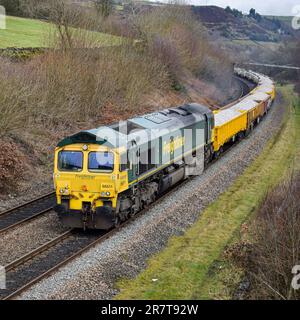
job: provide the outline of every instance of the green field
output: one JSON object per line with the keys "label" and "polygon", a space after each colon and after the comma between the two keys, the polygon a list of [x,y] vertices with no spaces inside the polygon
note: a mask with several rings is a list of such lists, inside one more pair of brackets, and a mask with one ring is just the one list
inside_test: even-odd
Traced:
{"label": "green field", "polygon": [[[27,19],[16,17],[8,16],[6,22],[7,26],[6,30],[0,30],[0,48],[15,47],[47,47],[51,46],[51,35],[55,32],[55,28],[51,24],[37,20],[31,19]],[[85,31],[93,44],[97,46],[117,45],[122,42],[122,38],[106,34],[95,32],[89,31]],[[74,29],[73,29],[74,32],[80,32]]]}
{"label": "green field", "polygon": [[[267,192],[281,181],[285,175],[298,161],[300,146],[300,131],[299,104],[293,94],[293,87],[279,87],[284,97],[284,101],[287,111],[285,120],[278,134],[272,138],[260,156],[245,171],[235,182],[232,186],[204,211],[198,221],[182,236],[172,238],[165,249],[151,258],[148,262],[148,267],[133,280],[123,279],[119,281],[118,286],[121,292],[116,298],[121,299],[221,299],[230,299],[229,285],[224,283],[228,278],[230,283],[234,282],[238,283],[241,275],[238,270],[231,272],[223,265],[216,265],[226,246],[239,234],[242,224],[252,218]],[[293,104],[298,105],[298,112],[293,108]],[[159,279],[155,283],[151,280],[155,278]],[[218,272],[210,272],[215,268]]]}

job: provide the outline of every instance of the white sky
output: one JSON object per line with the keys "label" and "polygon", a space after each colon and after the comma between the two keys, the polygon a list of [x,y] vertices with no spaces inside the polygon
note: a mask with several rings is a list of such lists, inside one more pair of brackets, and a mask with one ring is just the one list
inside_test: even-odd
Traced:
{"label": "white sky", "polygon": [[244,12],[249,12],[250,8],[254,8],[260,13],[266,15],[293,16],[292,10],[297,4],[300,8],[300,0],[248,0],[250,1],[244,0],[231,0],[227,1],[223,0],[187,0],[188,3],[196,5],[216,5],[222,7],[230,6],[234,8],[238,9]]}

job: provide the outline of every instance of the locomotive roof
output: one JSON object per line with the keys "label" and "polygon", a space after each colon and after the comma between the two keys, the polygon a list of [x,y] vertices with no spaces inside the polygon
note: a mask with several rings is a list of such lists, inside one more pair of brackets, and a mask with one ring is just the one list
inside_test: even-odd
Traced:
{"label": "locomotive roof", "polygon": [[204,120],[204,114],[213,117],[212,111],[208,107],[197,104],[189,104],[174,108],[166,109],[161,111],[145,115],[117,123],[110,126],[104,126],[90,130],[82,131],[59,142],[57,146],[61,147],[72,144],[79,143],[88,143],[103,145],[113,148],[122,146],[129,147],[133,142],[138,145],[142,144],[155,139],[160,136],[179,130],[202,120]]}

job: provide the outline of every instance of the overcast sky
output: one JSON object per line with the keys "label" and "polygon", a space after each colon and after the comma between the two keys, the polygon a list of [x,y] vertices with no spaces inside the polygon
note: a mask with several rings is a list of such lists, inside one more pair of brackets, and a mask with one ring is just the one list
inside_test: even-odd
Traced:
{"label": "overcast sky", "polygon": [[285,15],[292,16],[292,8],[297,5],[300,6],[300,0],[231,0],[227,1],[223,0],[186,0],[190,3],[197,5],[215,5],[223,7],[230,6],[238,9],[244,12],[248,12],[252,7],[256,9],[259,13],[269,15]]}

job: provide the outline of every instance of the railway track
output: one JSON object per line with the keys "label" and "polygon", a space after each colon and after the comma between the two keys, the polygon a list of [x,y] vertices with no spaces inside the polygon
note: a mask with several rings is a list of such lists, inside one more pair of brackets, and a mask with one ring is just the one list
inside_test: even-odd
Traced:
{"label": "railway track", "polygon": [[21,205],[13,208],[4,212],[0,213],[0,234],[13,229],[22,224],[26,223],[51,211],[55,203],[55,193],[53,192],[44,195],[40,197]]}
{"label": "railway track", "polygon": [[239,102],[242,98],[246,97],[255,87],[254,83],[253,83],[250,81],[237,76],[235,77],[239,84],[240,89],[240,93],[239,94],[233,102],[231,102],[220,108],[220,110],[227,109],[231,107],[235,104]]}
{"label": "railway track", "polygon": [[232,97],[225,102],[223,107],[217,108],[218,109],[226,109],[230,107],[240,101],[241,99],[249,94],[251,90],[253,90],[255,87],[254,83],[251,82],[238,76],[233,77],[235,78],[238,83],[238,85],[240,88],[239,93],[234,97]]}
{"label": "railway track", "polygon": [[91,248],[97,245],[121,230],[128,224],[133,222],[139,216],[143,214],[153,206],[156,205],[172,192],[186,183],[186,180],[174,186],[155,201],[155,202],[139,212],[133,218],[121,223],[119,227],[111,229],[107,231],[90,231],[87,233],[82,231],[71,229],[37,248],[5,266],[7,290],[0,290],[0,300],[10,300],[18,296],[25,291],[38,282],[48,277],[71,261],[78,257]]}
{"label": "railway track", "polygon": [[238,100],[239,100],[244,97],[248,95],[252,89],[253,90],[256,86],[256,85],[250,81],[242,78],[238,77],[238,79],[240,83],[241,92],[240,96]]}
{"label": "railway track", "polygon": [[7,289],[0,291],[0,299],[7,300],[12,298],[26,290],[35,283],[48,276],[62,266],[95,244],[104,239],[104,232],[89,233],[89,234],[73,230],[69,230],[52,240],[5,266]]}

